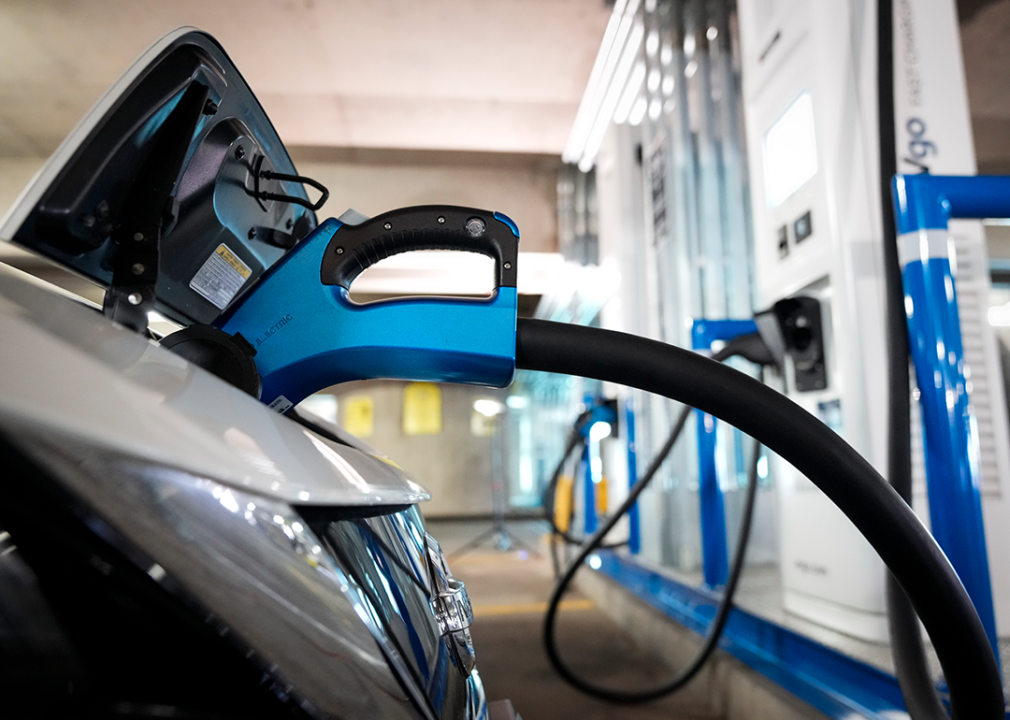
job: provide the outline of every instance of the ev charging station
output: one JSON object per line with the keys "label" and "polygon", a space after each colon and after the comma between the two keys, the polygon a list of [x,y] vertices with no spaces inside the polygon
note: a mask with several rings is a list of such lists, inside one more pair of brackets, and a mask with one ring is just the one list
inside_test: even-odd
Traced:
{"label": "ev charging station", "polygon": [[[822,304],[825,383],[821,389],[797,388],[794,369],[786,371],[786,393],[835,429],[882,472],[886,472],[886,394],[881,211],[878,186],[875,14],[864,4],[783,2],[774,4],[740,3],[745,111],[753,193],[755,273],[760,307],[793,296],[812,296]],[[865,542],[825,497],[787,463],[775,463],[781,511],[781,568],[786,609],[815,622],[869,640],[886,641],[883,567]],[[974,174],[975,166],[954,3],[909,0],[895,4],[895,65],[899,171]],[[1005,547],[1007,481],[1010,476],[1006,411],[993,335],[984,318],[988,273],[980,223],[962,221],[951,226],[970,398],[978,428],[978,453],[987,539],[991,547]],[[1010,629],[1010,574],[1004,566],[990,562],[998,626]],[[927,523],[921,440],[913,438],[917,510]],[[919,421],[913,416],[913,436],[919,436]]]}
{"label": "ev charging station", "polygon": [[[873,171],[875,107],[862,100],[871,90],[876,54],[871,42],[873,13],[857,14],[853,5],[839,2],[816,8],[805,2],[777,4],[770,10],[744,3],[740,9],[743,92],[753,195],[754,252],[758,307],[767,307],[784,298],[803,295],[818,300],[821,309],[824,380],[820,388],[798,389],[792,367],[785,368],[785,392],[816,416],[827,422],[881,471],[886,461],[884,408],[873,411],[873,400],[885,397],[882,267]],[[810,620],[870,640],[887,640],[883,568],[873,551],[832,504],[787,463],[773,462],[780,506],[780,560],[785,608]]]}
{"label": "ev charging station", "polygon": [[[713,346],[691,333],[702,322],[748,321],[754,312],[774,310],[787,336],[783,371],[767,381],[855,447],[884,477],[889,473],[888,356],[883,225],[896,211],[881,195],[876,2],[809,3],[798,0],[666,3],[659,1],[615,5],[628,39],[607,55],[629,74],[612,80],[618,110],[601,142],[565,158],[594,169],[599,209],[600,258],[620,268],[621,292],[601,313],[601,325],[705,352]],[[957,295],[954,309],[939,307],[936,323],[957,321],[961,341],[943,340],[952,380],[911,376],[913,509],[945,550],[974,600],[991,645],[1010,633],[1010,569],[997,560],[1009,543],[1010,433],[996,341],[986,315],[991,284],[980,210],[954,212],[904,241],[902,258],[950,257],[945,303]],[[741,594],[738,604],[769,627],[788,628],[858,660],[885,666],[889,634],[884,565],[870,545],[827,496],[789,463],[769,452],[766,483],[758,494],[748,563],[762,583],[776,584],[776,599]],[[664,602],[650,584],[666,582],[641,568],[660,566],[671,582],[663,587],[689,604],[724,582],[727,539],[739,521],[740,439],[703,416],[693,425],[698,445],[674,449],[665,472],[636,508],[641,522],[640,559],[604,561],[603,571],[647,602]],[[901,0],[893,3],[893,49],[898,174],[968,175],[976,170],[955,3],[949,1]],[[640,468],[655,456],[677,406],[632,392]],[[963,470],[943,470],[935,426],[962,424],[959,437],[944,442],[961,453]],[[741,139],[732,133],[733,97],[739,98]],[[670,604],[665,611],[679,623],[699,629]],[[725,220],[741,208],[749,218],[739,228]],[[911,332],[914,289],[904,288]],[[823,682],[845,684],[834,670],[827,670]],[[935,336],[926,334],[925,349],[940,351]],[[940,387],[940,406],[927,404]]]}
{"label": "ev charging station", "polygon": [[[191,144],[218,137],[205,123],[228,112],[208,94],[242,83],[198,82],[187,63],[210,56],[231,68],[211,37],[183,29],[148,52],[178,57],[185,89],[143,126],[129,121],[134,104],[102,105],[102,123],[82,123],[90,152],[65,145],[26,194],[30,201],[3,223],[12,238],[100,281],[108,289],[102,314],[4,270],[0,322],[21,352],[3,373],[1,453],[18,474],[4,480],[4,527],[50,572],[69,618],[90,627],[109,605],[105,578],[114,570],[116,601],[96,640],[137,633],[117,599],[158,597],[158,606],[213,619],[216,638],[248,636],[245,659],[258,686],[286,681],[284,696],[329,716],[349,716],[334,676],[332,658],[359,656],[383,676],[361,676],[395,717],[502,717],[486,704],[469,630],[474,614],[467,591],[411,506],[426,494],[391,463],[293,408],[329,384],[358,379],[430,380],[506,387],[518,370],[586,378],[593,384],[565,455],[582,440],[581,531],[589,537],[560,576],[543,621],[545,649],[562,678],[592,695],[616,702],[644,702],[684,688],[720,646],[790,692],[838,719],[892,717],[921,696],[938,701],[931,678],[915,693],[881,670],[734,603],[758,496],[761,444],[781,454],[772,469],[777,571],[785,611],[846,636],[883,640],[883,557],[933,642],[956,718],[1004,718],[997,627],[1006,627],[1008,576],[995,560],[1006,545],[1007,424],[992,336],[980,320],[987,279],[979,227],[951,220],[1010,214],[1010,180],[933,174],[973,170],[952,14],[904,0],[899,5],[902,161],[927,174],[896,176],[893,187],[906,316],[922,411],[927,503],[920,509],[939,542],[871,465],[885,471],[881,239],[876,228],[893,209],[875,193],[872,16],[855,2],[824,7],[770,0],[737,9],[732,0],[617,0],[606,66],[622,80],[600,91],[604,109],[586,136],[600,142],[613,119],[650,118],[633,145],[624,129],[613,135],[598,169],[610,190],[628,169],[643,182],[610,204],[609,231],[625,200],[650,200],[645,230],[624,256],[610,244],[601,255],[630,270],[629,322],[664,341],[518,315],[518,226],[502,213],[447,205],[401,208],[373,218],[307,219],[298,242],[274,228],[277,247],[243,294],[236,279],[226,300],[208,292],[210,269],[188,285],[216,311],[158,275],[163,245],[177,228],[164,216]],[[562,594],[584,561],[703,635],[702,649],[673,679],[646,691],[617,691],[580,681],[558,659],[553,629]],[[389,298],[359,306],[348,294],[356,276],[383,258],[423,248],[476,251],[495,260],[495,289],[488,298]],[[695,534],[701,582],[692,587],[649,566],[640,534],[654,539],[674,529],[673,517],[629,513],[629,551],[593,554],[654,477],[692,415],[697,443],[663,493],[678,489],[683,535]],[[77,188],[95,180],[90,151],[110,157],[126,146],[119,127],[135,127],[137,175],[120,224],[94,230],[72,206],[42,203],[53,179]],[[239,254],[201,230],[197,238],[212,255],[205,268],[253,271],[239,256],[254,252],[258,231],[228,237]],[[254,217],[269,199],[319,209],[304,197],[260,190],[261,179],[319,185],[300,175],[263,170],[261,156],[253,192],[239,199]],[[732,566],[727,555],[728,497],[740,498],[741,433],[755,438]],[[639,478],[635,405],[606,398],[608,383],[634,388],[654,399],[639,405],[649,464]],[[606,518],[597,513],[606,459],[629,494]],[[164,339],[146,334],[149,307],[172,310],[189,326]],[[781,389],[720,364],[734,357],[781,369]],[[213,390],[178,407],[165,392],[166,378]],[[81,554],[54,542],[41,516],[83,538]],[[171,706],[117,703],[121,688],[96,693],[99,706],[174,712]],[[200,653],[167,654],[157,642],[153,658],[175,667]],[[44,216],[58,206],[68,227],[50,236]],[[177,607],[165,594],[185,585],[194,596]],[[342,640],[331,646],[308,642],[322,628]],[[85,592],[77,592],[74,564],[89,566]],[[709,672],[710,685],[741,677],[733,670]],[[748,677],[735,697],[752,701],[758,687]],[[595,164],[599,143],[578,160],[583,171]],[[353,716],[378,717],[370,697]],[[219,155],[227,165],[246,157],[241,148]],[[109,161],[100,165],[121,176],[129,164]],[[52,379],[74,378],[56,398]],[[122,493],[124,477],[148,489]],[[207,188],[232,181],[217,170]],[[193,456],[177,466],[181,440]],[[753,183],[745,179],[744,134]]]}

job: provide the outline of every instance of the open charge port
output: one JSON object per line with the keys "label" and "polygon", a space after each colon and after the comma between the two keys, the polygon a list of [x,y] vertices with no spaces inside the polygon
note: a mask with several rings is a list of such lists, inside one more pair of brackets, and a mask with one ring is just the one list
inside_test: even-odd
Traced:
{"label": "open charge port", "polygon": [[796,390],[802,392],[820,390],[827,387],[822,323],[820,301],[809,297],[796,297],[780,301],[775,306],[775,313],[778,318],[784,341],[786,350],[793,360],[794,380]]}

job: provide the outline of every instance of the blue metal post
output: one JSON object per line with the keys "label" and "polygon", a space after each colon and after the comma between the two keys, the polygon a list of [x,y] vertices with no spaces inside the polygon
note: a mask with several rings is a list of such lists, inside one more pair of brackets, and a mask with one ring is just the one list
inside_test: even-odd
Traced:
{"label": "blue metal post", "polygon": [[[628,397],[625,403],[625,426],[627,437],[628,478],[629,490],[637,483],[638,478],[634,407],[633,398]],[[628,549],[633,554],[639,554],[641,546],[639,508],[636,501],[628,511],[629,525]]]}
{"label": "blue metal post", "polygon": [[997,658],[999,657],[990,577],[979,483],[977,433],[967,390],[960,323],[949,249],[948,220],[953,217],[1001,217],[1010,215],[1010,178],[918,176],[896,176],[893,187],[909,340],[920,396],[925,439],[925,462],[932,533],[958,573],[975,606]]}
{"label": "blue metal post", "polygon": [[595,485],[593,481],[593,474],[591,464],[591,455],[589,447],[589,441],[583,447],[581,463],[581,468],[583,472],[584,502],[584,517],[583,532],[587,535],[593,533],[597,528],[597,521],[595,495]]}
{"label": "blue metal post", "polygon": [[[717,426],[715,417],[696,410],[699,466],[699,494],[704,583],[710,587],[724,586],[728,576],[728,556],[724,504],[716,466]],[[695,320],[692,327],[692,349],[709,352],[714,341],[720,340],[725,341],[741,335],[757,332],[757,325],[751,320]]]}
{"label": "blue metal post", "polygon": [[716,462],[716,418],[706,413],[695,411],[697,420],[697,433],[699,468],[699,497],[703,560],[703,574],[705,584],[710,587],[719,587],[724,585],[728,577],[728,556],[723,496],[719,484]]}

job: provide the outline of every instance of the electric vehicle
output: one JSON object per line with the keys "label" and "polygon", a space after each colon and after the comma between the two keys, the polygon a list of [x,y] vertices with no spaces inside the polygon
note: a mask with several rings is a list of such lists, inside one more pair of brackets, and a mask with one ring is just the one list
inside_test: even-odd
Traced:
{"label": "electric vehicle", "polygon": [[[952,566],[910,509],[857,452],[793,402],[749,377],[680,348],[624,334],[515,317],[518,229],[505,215],[448,207],[410,208],[375,218],[316,221],[313,203],[264,113],[221,47],[207,35],[189,29],[170,34],[144,55],[62,145],[0,226],[1,236],[95,282],[105,290],[103,306],[91,305],[10,269],[0,269],[0,560],[4,716],[252,718],[515,718],[511,707],[486,703],[469,634],[471,603],[434,540],[426,535],[417,506],[427,495],[395,463],[295,406],[306,394],[354,376],[429,379],[507,385],[515,368],[579,375],[664,395],[737,426],[794,465],[850,517],[900,582],[931,638],[947,677],[954,717],[1003,717],[1000,674],[981,623]],[[499,283],[491,299],[385,302],[366,311],[346,303],[348,285],[367,264],[395,252],[446,245],[495,255]],[[150,312],[159,312],[185,329],[160,339],[147,328]],[[326,324],[335,317],[348,322],[338,333]]]}
{"label": "electric vehicle", "polygon": [[[295,409],[284,416],[260,401],[252,342],[212,330],[208,324],[316,226],[316,207],[260,105],[220,45],[205,33],[185,28],[162,38],[127,71],[55,153],[4,220],[0,236],[104,287],[104,308],[0,265],[0,529],[0,712],[4,717],[411,718],[458,720],[514,716],[509,708],[488,710],[470,639],[471,607],[463,584],[452,576],[438,543],[427,534],[418,505],[429,497],[395,462],[319,418]],[[182,327],[201,324],[204,329],[171,341],[148,330],[148,313],[159,312]]]}

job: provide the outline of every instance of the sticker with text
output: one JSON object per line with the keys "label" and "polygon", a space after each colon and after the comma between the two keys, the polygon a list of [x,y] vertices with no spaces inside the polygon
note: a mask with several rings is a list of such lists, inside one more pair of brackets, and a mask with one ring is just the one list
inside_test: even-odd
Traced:
{"label": "sticker with text", "polygon": [[224,244],[220,244],[204,263],[190,283],[190,287],[217,307],[222,310],[228,305],[251,275],[251,269],[233,252]]}

